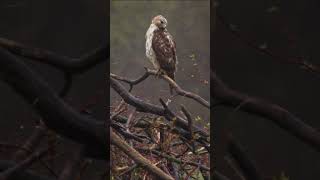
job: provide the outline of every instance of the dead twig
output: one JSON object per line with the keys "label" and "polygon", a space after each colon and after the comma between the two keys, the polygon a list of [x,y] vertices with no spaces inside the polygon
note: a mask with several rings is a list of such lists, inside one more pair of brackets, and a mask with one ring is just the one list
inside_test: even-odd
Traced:
{"label": "dead twig", "polygon": [[160,169],[156,166],[152,164],[149,160],[145,159],[142,155],[129,145],[116,134],[111,130],[110,131],[110,137],[111,143],[118,147],[118,148],[126,154],[131,158],[138,164],[147,170],[159,179],[166,180],[174,180],[172,177],[165,173]]}

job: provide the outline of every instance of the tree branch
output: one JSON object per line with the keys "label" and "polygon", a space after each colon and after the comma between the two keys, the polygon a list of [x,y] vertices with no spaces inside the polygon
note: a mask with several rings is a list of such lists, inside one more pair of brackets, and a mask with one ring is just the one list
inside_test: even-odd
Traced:
{"label": "tree branch", "polygon": [[110,131],[110,135],[111,143],[115,145],[122,151],[135,161],[138,165],[143,167],[151,173],[158,179],[167,180],[174,180],[173,178],[165,173],[160,169],[156,166],[152,164],[149,160],[146,159],[139,153],[133,148],[130,146],[116,134],[111,130]]}
{"label": "tree branch", "polygon": [[206,171],[210,171],[210,168],[207,167],[198,163],[190,161],[181,160],[167,154],[153,149],[143,148],[136,148],[139,150],[145,152],[150,152],[150,151],[158,156],[163,157],[161,158],[165,158],[170,161],[180,164],[186,164],[191,165],[197,167],[199,167],[201,170]]}
{"label": "tree branch", "polygon": [[[198,95],[194,93],[190,92],[187,91],[181,88],[176,82],[166,75],[160,75],[161,78],[166,81],[174,88],[178,95],[190,98],[194,100],[204,106],[208,108],[210,108],[210,103],[208,102]],[[145,74],[135,80],[131,80],[124,77],[121,77],[117,75],[110,73],[110,77],[111,77],[120,81],[122,81],[128,83],[130,86],[129,93],[131,90],[133,85],[135,85],[141,82],[146,79],[151,75],[155,75],[154,76],[158,75],[157,72],[157,71],[145,68],[146,70]]]}
{"label": "tree branch", "polygon": [[[182,118],[180,117],[167,112],[165,109],[160,106],[149,103],[135,97],[130,93],[118,82],[113,78],[111,76],[110,81],[110,86],[123,98],[125,102],[137,108],[138,111],[152,113],[160,116],[164,116],[167,120],[171,121],[176,118],[176,125],[188,131],[188,122]],[[194,130],[194,131],[199,132],[199,134],[205,137],[209,136],[207,132],[205,130],[198,128],[200,127],[193,126]]]}
{"label": "tree branch", "polygon": [[320,151],[320,134],[318,131],[302,121],[302,120],[292,114],[285,109],[275,104],[270,103],[265,101],[258,98],[248,96],[239,92],[233,90],[226,86],[218,77],[214,72],[211,72],[212,95],[219,100],[221,100],[222,105],[234,108],[243,102],[247,102],[241,106],[240,110],[256,115],[269,119],[281,128],[287,131],[299,139],[306,143],[310,145],[318,151]]}
{"label": "tree branch", "polygon": [[0,76],[4,82],[5,82],[13,88],[20,94],[31,104],[36,99],[35,107],[41,115],[45,124],[51,129],[62,135],[80,143],[87,145],[90,156],[98,158],[106,158],[108,153],[104,150],[108,146],[107,141],[107,131],[103,121],[98,121],[89,116],[85,116],[78,112],[68,105],[39,77],[42,77],[34,72],[20,60],[3,48],[0,48]]}
{"label": "tree branch", "polygon": [[47,64],[62,70],[66,72],[80,73],[94,66],[99,63],[107,60],[107,56],[109,53],[109,46],[106,45],[102,47],[96,49],[84,55],[80,58],[71,58],[64,56],[59,55],[50,51],[38,48],[33,48],[14,41],[3,38],[0,38],[0,46],[1,46],[7,49],[11,52],[15,54],[19,55],[23,57],[30,58],[31,60],[35,60],[39,62]]}

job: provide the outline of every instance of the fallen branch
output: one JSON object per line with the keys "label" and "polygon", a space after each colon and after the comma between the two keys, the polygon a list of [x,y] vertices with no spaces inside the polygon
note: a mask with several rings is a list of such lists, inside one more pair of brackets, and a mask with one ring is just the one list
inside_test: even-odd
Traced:
{"label": "fallen branch", "polygon": [[144,168],[151,173],[158,179],[167,180],[174,180],[173,178],[165,173],[160,169],[157,166],[153,165],[150,161],[146,159],[139,153],[133,148],[130,146],[116,134],[111,130],[110,131],[110,137],[111,143],[118,147],[118,148],[131,158],[140,166]]}
{"label": "fallen branch", "polygon": [[166,159],[173,162],[180,164],[187,164],[193,166],[198,167],[202,170],[204,171],[208,171],[209,172],[210,170],[211,169],[207,167],[198,163],[190,161],[181,160],[167,154],[153,149],[143,148],[137,148],[137,150],[142,151],[146,153],[150,152],[150,150],[153,154],[157,154],[156,155]]}

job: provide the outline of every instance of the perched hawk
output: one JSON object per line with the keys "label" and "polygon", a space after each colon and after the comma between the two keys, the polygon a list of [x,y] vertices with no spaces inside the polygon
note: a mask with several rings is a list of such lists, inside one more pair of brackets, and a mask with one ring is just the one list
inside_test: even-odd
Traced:
{"label": "perched hawk", "polygon": [[[171,79],[175,80],[175,74],[177,67],[176,45],[172,37],[169,33],[166,28],[167,24],[167,20],[161,15],[158,15],[153,18],[150,26],[145,35],[146,41],[146,55],[153,65],[158,71],[159,74],[164,73],[168,75]],[[172,88],[170,85],[170,93],[172,94]]]}

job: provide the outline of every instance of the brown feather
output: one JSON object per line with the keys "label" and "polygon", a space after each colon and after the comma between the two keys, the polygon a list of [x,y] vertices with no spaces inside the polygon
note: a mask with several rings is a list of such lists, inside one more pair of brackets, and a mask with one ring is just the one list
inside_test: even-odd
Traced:
{"label": "brown feather", "polygon": [[[165,72],[171,79],[175,80],[175,76],[177,61],[175,45],[175,43],[171,36],[166,29],[159,29],[154,31],[154,33],[152,41],[152,49],[154,50],[156,57],[156,59],[159,65],[161,70]],[[170,91],[172,94],[172,88],[170,85]]]}

